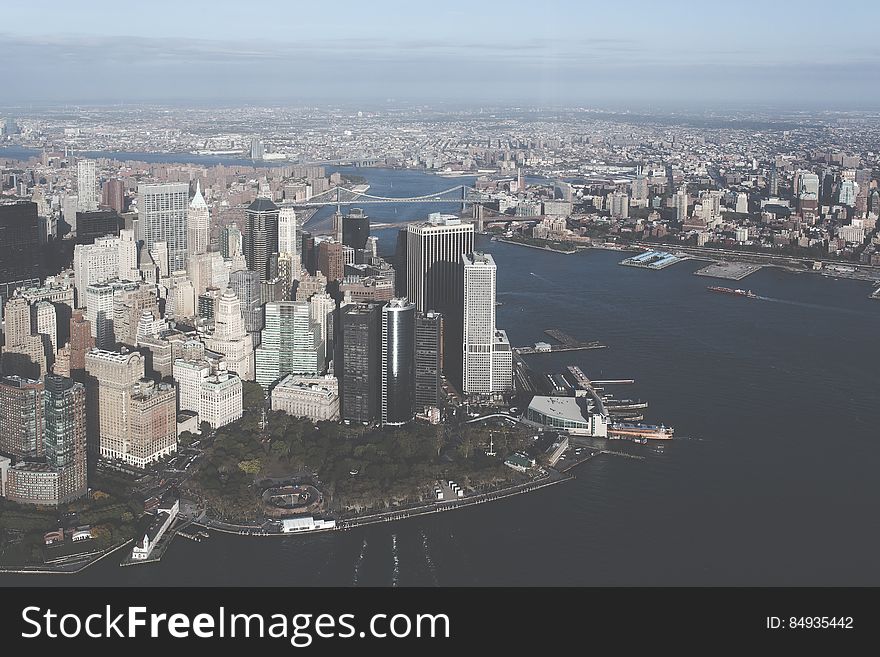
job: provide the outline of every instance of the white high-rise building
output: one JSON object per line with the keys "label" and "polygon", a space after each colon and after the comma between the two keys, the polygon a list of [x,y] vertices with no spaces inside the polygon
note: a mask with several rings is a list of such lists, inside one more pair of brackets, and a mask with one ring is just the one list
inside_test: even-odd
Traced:
{"label": "white high-rise building", "polygon": [[296,254],[298,251],[296,214],[294,208],[284,207],[279,210],[278,226],[279,236],[278,247],[279,253],[283,253]]}
{"label": "white high-rise building", "polygon": [[77,295],[76,308],[85,307],[84,297],[86,288],[89,284],[117,279],[135,281],[140,279],[137,258],[137,244],[134,239],[134,233],[130,230],[121,230],[119,236],[98,237],[92,245],[75,245],[73,262],[74,274],[74,287]]}
{"label": "white high-rise building", "polygon": [[748,196],[745,192],[740,192],[736,194],[735,211],[737,213],[744,214],[748,214]]}
{"label": "white high-rise building", "polygon": [[683,222],[688,218],[688,193],[683,185],[682,188],[677,191],[674,197],[674,200],[676,212],[676,221]]}
{"label": "white high-rise building", "polygon": [[629,197],[626,193],[620,192],[615,192],[609,195],[609,207],[612,217],[619,218],[628,218],[629,214]]}
{"label": "white high-rise building", "polygon": [[214,332],[206,337],[204,341],[207,349],[223,354],[227,363],[228,369],[236,373],[244,380],[250,381],[254,380],[254,352],[252,336],[245,330],[240,301],[232,290],[227,289],[217,301],[214,319]]}
{"label": "white high-rise building", "polygon": [[54,305],[48,301],[42,300],[33,305],[34,320],[34,324],[36,328],[36,333],[46,336],[49,344],[47,347],[51,350],[49,362],[53,361],[58,349],[57,330],[57,317]]}
{"label": "white high-rise building", "polygon": [[113,348],[116,342],[113,327],[114,305],[114,287],[107,282],[89,284],[84,290],[85,310],[84,316],[90,323],[91,334],[95,339],[95,346],[100,349],[109,350]]}
{"label": "white high-rise building", "polygon": [[495,328],[495,311],[496,267],[493,257],[488,254],[473,253],[462,256],[464,271],[464,320],[463,363],[463,390],[467,393],[488,393],[492,391],[492,350]]}
{"label": "white high-rise building", "polygon": [[202,381],[200,389],[199,414],[199,422],[206,422],[215,429],[240,419],[243,414],[243,387],[241,378],[225,371],[221,371]]}
{"label": "white high-rise building", "polygon": [[96,163],[92,160],[79,160],[77,163],[77,209],[81,212],[89,212],[98,210],[98,192],[96,170]]}
{"label": "white high-rise building", "polygon": [[210,244],[210,214],[208,206],[200,190],[200,182],[197,181],[196,191],[187,211],[187,246],[191,255],[208,253]]}
{"label": "white high-rise building", "polygon": [[312,321],[319,331],[319,339],[323,346],[323,358],[325,361],[333,358],[333,342],[334,320],[336,305],[335,301],[327,292],[314,294],[309,300],[310,312]]}
{"label": "white high-rise building", "polygon": [[178,394],[178,411],[192,411],[198,413],[200,408],[201,388],[202,384],[211,374],[211,365],[205,360],[198,361],[181,359],[175,359],[173,366],[173,374]]}
{"label": "white high-rise building", "polygon": [[484,394],[509,391],[513,388],[512,363],[512,353],[506,333],[495,327],[496,265],[491,255],[479,253],[463,255],[464,284],[463,391],[468,394]]}
{"label": "white high-rise building", "polygon": [[167,246],[168,268],[171,272],[185,269],[187,250],[187,213],[189,205],[189,186],[185,183],[169,183],[167,184],[142,184],[138,186],[138,223],[140,236],[149,252],[153,251],[154,245],[159,242],[165,242]]}

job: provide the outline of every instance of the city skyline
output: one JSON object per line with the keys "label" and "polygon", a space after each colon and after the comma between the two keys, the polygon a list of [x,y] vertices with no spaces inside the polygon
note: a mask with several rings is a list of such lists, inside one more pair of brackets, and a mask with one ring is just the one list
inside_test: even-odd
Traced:
{"label": "city skyline", "polygon": [[836,15],[850,17],[847,40],[817,54],[811,38],[829,7],[814,0],[798,3],[798,8],[750,1],[737,4],[736,12],[706,4],[696,11],[682,3],[631,2],[624,21],[617,7],[562,1],[537,4],[511,2],[503,8],[453,1],[433,8],[397,2],[340,3],[330,16],[320,5],[297,4],[255,7],[226,1],[213,4],[209,12],[202,5],[182,6],[165,1],[121,25],[112,20],[114,3],[100,2],[89,12],[57,2],[34,22],[26,5],[6,7],[7,25],[15,25],[16,33],[0,32],[7,65],[18,73],[6,82],[5,103],[78,102],[130,103],[170,101],[346,101],[375,102],[400,101],[459,103],[514,102],[553,105],[572,103],[622,103],[701,106],[721,103],[866,106],[880,103],[880,93],[863,74],[880,63],[880,49],[870,45],[880,9],[848,0],[835,4]]}

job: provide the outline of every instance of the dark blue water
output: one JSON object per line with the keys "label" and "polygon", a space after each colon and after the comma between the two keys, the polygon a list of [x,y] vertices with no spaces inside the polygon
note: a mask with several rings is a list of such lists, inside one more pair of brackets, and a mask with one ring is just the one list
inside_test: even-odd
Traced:
{"label": "dark blue water", "polygon": [[[297,585],[514,585],[880,585],[880,526],[877,522],[880,405],[877,346],[880,303],[866,298],[871,289],[864,283],[766,269],[746,279],[749,288],[774,300],[762,301],[707,293],[711,280],[691,275],[700,265],[686,262],[658,272],[618,266],[623,254],[595,250],[567,256],[481,240],[483,247],[494,254],[498,265],[498,323],[517,345],[539,341],[545,328],[558,327],[579,338],[602,340],[610,349],[530,357],[534,367],[551,371],[576,363],[593,377],[637,379],[617,395],[650,400],[649,420],[675,425],[679,439],[663,447],[634,447],[647,457],[643,462],[606,455],[577,468],[574,481],[503,501],[439,515],[327,535],[260,539],[218,535],[202,545],[178,539],[160,564],[119,569],[110,559],[75,577],[0,577],[0,583],[137,585],[170,584]],[[378,192],[391,178],[397,191],[400,172],[360,170]],[[368,213],[384,221],[394,209],[379,205]]]}

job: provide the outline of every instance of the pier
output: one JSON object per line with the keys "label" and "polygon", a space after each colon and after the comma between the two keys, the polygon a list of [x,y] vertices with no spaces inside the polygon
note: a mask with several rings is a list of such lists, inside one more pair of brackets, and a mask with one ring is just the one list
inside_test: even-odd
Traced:
{"label": "pier", "polygon": [[621,261],[619,264],[626,266],[655,270],[660,270],[682,261],[683,257],[666,252],[649,250]]}
{"label": "pier", "polygon": [[514,350],[517,354],[523,355],[527,355],[539,353],[548,353],[563,352],[607,348],[607,346],[602,344],[597,341],[581,341],[559,329],[545,329],[544,333],[558,342],[560,344],[552,345],[543,344],[539,343],[534,346],[515,347]]}

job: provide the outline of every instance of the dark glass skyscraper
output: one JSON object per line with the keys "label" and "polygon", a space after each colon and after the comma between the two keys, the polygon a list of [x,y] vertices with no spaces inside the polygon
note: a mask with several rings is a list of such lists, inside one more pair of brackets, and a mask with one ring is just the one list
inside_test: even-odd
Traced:
{"label": "dark glass skyscraper", "polygon": [[364,213],[362,209],[357,208],[353,208],[348,215],[344,216],[342,222],[342,238],[343,244],[356,250],[362,250],[366,248],[367,240],[370,235],[370,226],[369,219]]}
{"label": "dark glass skyscraper", "polygon": [[394,298],[382,308],[381,386],[381,424],[386,425],[400,425],[412,421],[414,412],[415,334],[415,324],[416,306],[404,298]]}
{"label": "dark glass skyscraper", "polygon": [[373,422],[379,417],[380,387],[380,350],[381,332],[380,303],[347,304],[341,311],[341,365],[337,371],[341,388],[342,414],[343,419],[361,422]]}
{"label": "dark glass skyscraper", "polygon": [[301,265],[310,275],[315,276],[317,269],[317,260],[315,250],[315,241],[313,235],[308,232],[302,232],[301,237]]}
{"label": "dark glass skyscraper", "polygon": [[37,251],[39,247],[39,222],[36,203],[25,201],[0,202],[0,295],[8,297],[11,291],[5,284],[37,278],[39,274]]}
{"label": "dark glass skyscraper", "polygon": [[278,231],[279,209],[271,199],[261,197],[254,200],[245,212],[246,218],[246,228],[244,237],[246,262],[249,269],[257,272],[261,280],[270,280],[270,256],[278,251]]}
{"label": "dark glass skyscraper", "polygon": [[87,460],[86,401],[84,386],[68,378],[50,374],[46,376],[44,397],[45,451],[47,462],[60,471],[58,498],[58,503],[64,503],[83,496],[88,492],[87,479]]}
{"label": "dark glass skyscraper", "polygon": [[439,313],[432,311],[417,313],[415,319],[415,411],[421,411],[428,406],[438,406],[441,392],[441,373],[443,365],[443,316]]}

